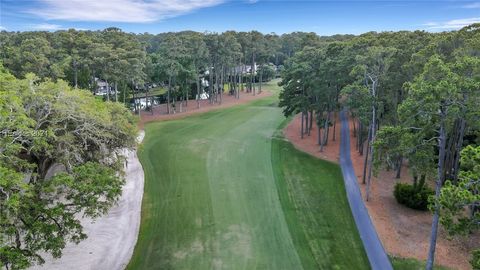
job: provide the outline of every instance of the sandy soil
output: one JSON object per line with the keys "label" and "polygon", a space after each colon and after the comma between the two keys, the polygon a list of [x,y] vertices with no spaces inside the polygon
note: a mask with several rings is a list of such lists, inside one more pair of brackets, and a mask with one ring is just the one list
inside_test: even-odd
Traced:
{"label": "sandy soil", "polygon": [[180,113],[180,102],[177,102],[176,108],[176,112],[171,111],[171,113],[167,115],[167,108],[166,104],[164,104],[154,107],[153,113],[144,111],[141,112],[141,119],[139,123],[139,128],[143,129],[144,124],[149,122],[161,120],[166,120],[177,119],[189,116],[190,115],[207,112],[213,110],[235,106],[235,105],[247,103],[253,100],[266,97],[271,95],[271,92],[267,91],[262,91],[261,93],[254,96],[250,93],[240,92],[240,99],[237,99],[233,96],[225,94],[223,96],[221,104],[220,103],[210,104],[208,100],[200,100],[200,109],[197,108],[197,104],[196,100],[188,100],[188,106],[185,106],[185,101],[182,106],[182,110]]}
{"label": "sandy soil", "polygon": [[[284,136],[290,141],[291,141],[296,148],[302,151],[323,159],[338,163],[340,156],[340,130],[341,128],[339,119],[339,115],[340,114],[336,115],[335,126],[335,137],[334,134],[334,130],[333,125],[329,130],[329,139],[326,146],[324,146],[323,152],[320,152],[320,148],[317,144],[317,140],[318,134],[315,122],[311,131],[310,136],[304,134],[304,139],[301,139],[300,133],[301,123],[301,116],[299,113],[284,129]],[[324,136],[322,131],[322,137]]]}
{"label": "sandy soil", "polygon": [[[401,179],[395,179],[395,172],[381,171],[377,177],[373,179],[371,196],[371,200],[366,203],[367,208],[381,240],[388,253],[395,256],[426,260],[428,248],[432,217],[429,212],[417,211],[407,208],[397,203],[393,195],[393,188],[396,182],[411,182],[407,167],[403,167]],[[480,235],[465,238],[457,237],[448,241],[445,231],[441,231],[437,242],[436,263],[455,269],[471,269],[468,260],[470,256],[468,250],[480,241]],[[319,147],[316,143],[317,137],[315,124],[311,135],[300,140],[300,132],[301,118],[299,114],[284,129],[285,137],[293,143],[297,149],[301,150],[323,159],[338,162],[339,156],[339,138],[338,133],[335,141],[330,140],[323,152],[319,152]],[[353,123],[350,121],[351,141],[351,157],[359,184],[362,180],[364,157],[359,155],[355,147],[356,138],[353,137]],[[365,198],[365,185],[360,184],[362,194]],[[331,127],[329,138],[333,138],[333,131]],[[337,120],[337,132],[339,131],[340,124]]]}
{"label": "sandy soil", "polygon": [[[66,269],[73,270],[90,270],[106,269],[111,270],[124,269],[132,256],[134,247],[137,240],[140,223],[141,203],[143,195],[144,179],[144,174],[143,169],[136,155],[136,150],[125,151],[128,160],[126,170],[126,182],[119,203],[109,211],[109,213],[93,222],[89,219],[82,219],[82,224],[86,233],[89,237],[77,245],[71,243],[67,245],[63,252],[63,256],[59,259],[54,259],[49,256],[45,256],[46,262],[44,265],[30,268],[35,269],[62,270]],[[144,133],[145,132],[141,131],[137,141],[142,142]]]}

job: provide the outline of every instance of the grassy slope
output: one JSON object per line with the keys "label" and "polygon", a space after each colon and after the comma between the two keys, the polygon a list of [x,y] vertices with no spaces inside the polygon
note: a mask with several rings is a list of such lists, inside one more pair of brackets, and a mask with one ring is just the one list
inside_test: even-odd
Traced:
{"label": "grassy slope", "polygon": [[[136,248],[128,269],[319,269],[332,269],[332,265],[353,266],[357,269],[366,269],[366,260],[347,205],[340,174],[337,166],[311,158],[276,140],[272,141],[271,136],[282,121],[281,110],[275,107],[276,98],[268,98],[244,105],[191,117],[181,120],[149,124],[146,128],[146,136],[143,147],[139,154],[146,174],[145,191],[142,209],[142,223]],[[274,150],[278,146],[290,148],[289,153]],[[275,163],[272,167],[272,154]],[[264,87],[273,89],[274,85]]]}
{"label": "grassy slope", "polygon": [[296,247],[306,269],[369,269],[368,261],[354,223],[345,194],[341,171],[338,165],[314,158],[309,155],[295,149],[292,144],[279,138],[273,141],[272,156],[280,196]]}
{"label": "grassy slope", "polygon": [[[425,265],[426,265],[425,261],[421,261],[414,259],[409,258],[405,258],[391,257],[392,264],[395,270],[421,270],[425,269]],[[446,267],[440,266],[435,266],[434,269],[437,270],[449,270],[451,269]]]}

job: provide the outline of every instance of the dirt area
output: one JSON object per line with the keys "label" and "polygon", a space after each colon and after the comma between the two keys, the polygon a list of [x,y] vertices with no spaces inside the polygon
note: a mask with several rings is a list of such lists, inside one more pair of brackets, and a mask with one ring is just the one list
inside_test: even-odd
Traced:
{"label": "dirt area", "polygon": [[304,139],[301,139],[300,129],[301,127],[301,116],[299,113],[284,129],[284,136],[298,149],[304,152],[306,152],[314,156],[337,163],[338,163],[340,156],[340,128],[339,115],[336,116],[335,127],[335,137],[334,134],[334,130],[333,125],[329,130],[329,139],[326,146],[324,146],[323,152],[320,152],[320,148],[317,144],[318,133],[315,123],[311,131],[310,136],[304,134]]}
{"label": "dirt area", "polygon": [[[398,204],[393,196],[393,189],[396,182],[411,182],[411,178],[408,172],[408,167],[403,167],[401,179],[395,179],[395,171],[381,171],[378,176],[373,179],[370,201],[365,203],[382,243],[389,254],[399,257],[415,258],[421,260],[426,260],[428,250],[432,216],[430,212],[416,211]],[[316,126],[314,125],[310,136],[305,136],[303,141],[300,137],[301,116],[297,115],[284,129],[284,136],[294,144],[296,148],[317,157],[338,163],[339,156],[340,123],[337,116],[336,141],[333,141],[333,128],[330,128],[329,141],[323,152],[319,152],[319,147],[316,143],[317,139]],[[449,240],[444,231],[440,230],[436,253],[435,263],[455,269],[472,269],[468,261],[470,256],[468,250],[480,240],[480,236],[476,235],[467,239],[459,237]],[[363,197],[365,197],[365,185],[361,184],[363,172],[364,157],[359,155],[355,147],[356,138],[353,137],[353,122],[350,120],[351,142],[351,157],[357,178],[360,184]]]}
{"label": "dirt area", "polygon": [[189,116],[195,114],[202,113],[218,109],[231,107],[235,105],[247,103],[253,100],[270,96],[273,94],[268,91],[264,91],[259,94],[254,95],[251,93],[240,92],[240,99],[237,99],[233,96],[227,94],[223,95],[221,103],[210,104],[208,100],[200,100],[200,107],[198,110],[196,100],[189,100],[187,104],[185,101],[181,107],[178,101],[176,105],[176,110],[175,114],[171,109],[170,114],[167,114],[167,105],[163,104],[158,106],[155,106],[153,112],[141,111],[141,118],[139,124],[139,128],[143,129],[145,123],[161,120],[168,120],[177,119]]}

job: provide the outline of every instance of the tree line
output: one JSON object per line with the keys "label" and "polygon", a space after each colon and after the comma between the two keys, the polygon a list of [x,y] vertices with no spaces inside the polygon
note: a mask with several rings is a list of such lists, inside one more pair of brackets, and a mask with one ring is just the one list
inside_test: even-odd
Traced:
{"label": "tree line", "polygon": [[[78,31],[73,29],[53,32],[0,32],[0,53],[3,64],[16,78],[24,78],[27,73],[35,73],[41,80],[48,78],[55,80],[62,79],[75,88],[95,90],[97,78],[103,80],[111,91],[107,92],[106,99],[125,103],[144,89],[146,84],[161,84],[167,89],[168,112],[174,111],[177,101],[188,101],[189,97],[197,97],[204,91],[208,93],[210,103],[220,103],[225,90],[239,98],[240,91],[246,91],[255,94],[262,92],[262,82],[272,78],[277,68],[281,69],[285,60],[304,47],[304,41],[315,34],[310,33],[296,32],[279,36],[275,34],[263,34],[256,31],[244,32],[228,31],[223,33],[199,32],[190,31],[162,33],[155,35],[146,33],[142,34],[125,33],[119,28],[112,27],[99,31]],[[202,79],[208,82],[208,88],[201,84]],[[333,38],[341,39],[346,36],[338,36]],[[333,37],[322,37],[327,40]]]}
{"label": "tree line", "polygon": [[[420,31],[408,31],[376,33],[372,32],[338,41],[324,42],[317,37],[310,40],[310,44],[286,61],[281,83],[284,89],[280,97],[285,116],[301,113],[302,121],[300,136],[309,135],[314,120],[318,131],[318,141],[320,152],[328,142],[328,130],[335,127],[335,114],[342,106],[348,109],[353,122],[356,149],[364,156],[363,182],[366,186],[366,201],[370,199],[371,179],[381,167],[396,171],[396,177],[400,178],[403,163],[407,163],[412,178],[407,201],[415,203],[420,197],[433,213],[430,248],[426,268],[432,270],[439,222],[451,233],[469,233],[480,227],[480,187],[478,155],[480,140],[480,33],[480,24],[473,24],[458,31],[431,33]],[[472,259],[472,265],[478,270],[480,257],[477,250]],[[430,192],[429,181],[434,182],[435,189]]]}

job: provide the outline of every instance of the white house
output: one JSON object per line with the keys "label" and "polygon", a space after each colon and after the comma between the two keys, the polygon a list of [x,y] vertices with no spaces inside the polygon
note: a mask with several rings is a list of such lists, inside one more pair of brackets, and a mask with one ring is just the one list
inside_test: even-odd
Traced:
{"label": "white house", "polygon": [[110,95],[115,94],[115,90],[112,84],[107,84],[107,82],[98,78],[95,78],[95,83],[96,87],[94,91],[94,94],[100,96],[104,96],[110,93]]}

